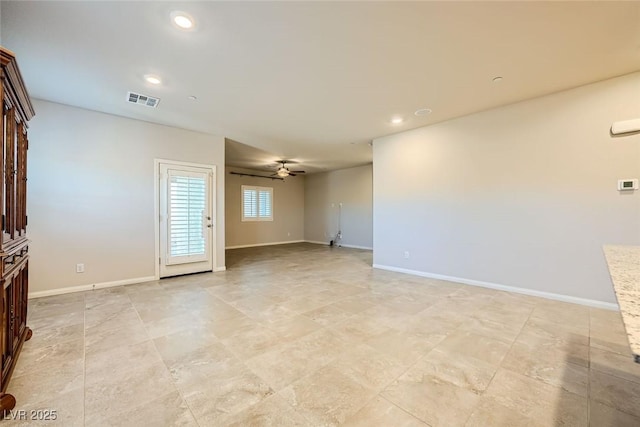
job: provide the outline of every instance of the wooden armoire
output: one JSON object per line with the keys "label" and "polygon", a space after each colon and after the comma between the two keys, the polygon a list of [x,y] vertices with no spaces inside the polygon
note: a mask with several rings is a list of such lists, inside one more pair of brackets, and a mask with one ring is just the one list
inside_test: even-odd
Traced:
{"label": "wooden armoire", "polygon": [[2,128],[0,132],[0,201],[2,230],[0,234],[0,278],[2,286],[2,313],[1,324],[2,362],[0,380],[0,415],[11,409],[16,403],[14,397],[5,392],[24,341],[30,339],[32,331],[27,327],[28,281],[28,240],[26,235],[27,217],[26,205],[27,185],[27,123],[34,115],[34,111],[13,53],[0,46],[0,97],[2,101]]}

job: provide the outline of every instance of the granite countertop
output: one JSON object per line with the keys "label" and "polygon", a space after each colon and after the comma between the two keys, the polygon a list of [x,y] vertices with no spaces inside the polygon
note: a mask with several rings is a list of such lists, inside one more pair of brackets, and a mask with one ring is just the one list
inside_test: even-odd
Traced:
{"label": "granite countertop", "polygon": [[640,363],[640,247],[636,246],[619,246],[607,245],[603,247],[610,274],[622,317],[628,337],[629,343],[637,363]]}

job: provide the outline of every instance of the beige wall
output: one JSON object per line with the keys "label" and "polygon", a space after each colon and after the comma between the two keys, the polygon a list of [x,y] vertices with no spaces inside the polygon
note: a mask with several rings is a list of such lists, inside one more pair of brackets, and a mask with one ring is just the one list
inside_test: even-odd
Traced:
{"label": "beige wall", "polygon": [[339,203],[342,203],[341,227],[343,235],[341,245],[365,248],[373,247],[372,200],[373,187],[372,176],[372,164],[358,167],[310,175],[306,177],[305,186],[305,240],[327,243],[334,238],[338,230]]}
{"label": "beige wall", "polygon": [[[224,267],[224,138],[212,136],[47,102],[35,100],[36,115],[31,124],[28,171],[29,183],[28,195],[29,235],[31,240],[30,291],[36,293],[55,289],[150,277],[154,276],[156,263],[154,236],[154,159],[158,158],[217,165],[217,245],[215,266]],[[85,263],[85,273],[75,274],[76,263]]]}
{"label": "beige wall", "polygon": [[[226,169],[226,247],[249,246],[298,241],[304,240],[304,186],[305,176],[288,177],[283,181],[228,174],[231,171],[242,172],[259,175],[269,175],[264,171],[260,171],[230,167]],[[273,187],[273,221],[252,221],[242,222],[241,217],[241,185]]]}
{"label": "beige wall", "polygon": [[640,135],[612,138],[609,133],[612,122],[640,117],[640,73],[629,75],[383,138],[374,140],[374,263],[378,265],[520,288],[611,303],[615,300],[602,251],[603,243],[640,245],[640,191],[622,194],[616,190],[617,179],[640,178]]}

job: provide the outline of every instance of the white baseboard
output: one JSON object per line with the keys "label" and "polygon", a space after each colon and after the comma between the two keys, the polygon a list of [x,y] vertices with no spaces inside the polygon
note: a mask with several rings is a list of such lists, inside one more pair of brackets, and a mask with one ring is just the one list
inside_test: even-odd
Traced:
{"label": "white baseboard", "polygon": [[224,248],[226,249],[236,249],[254,247],[270,246],[275,245],[291,244],[296,243],[301,243],[306,242],[303,240],[295,240],[291,241],[284,241],[276,242],[264,243],[254,244],[242,245],[228,246]]}
{"label": "white baseboard", "polygon": [[59,288],[50,290],[34,292],[29,292],[28,297],[30,299],[45,297],[64,294],[85,291],[89,291],[94,289],[92,285],[80,285],[78,286]]}
{"label": "white baseboard", "polygon": [[356,245],[342,244],[340,243],[337,245],[343,247],[348,248],[359,249],[372,251],[373,249],[374,248],[370,247]]}
{"label": "white baseboard", "polygon": [[[367,250],[371,250],[372,252],[373,248],[371,247],[362,246],[356,245],[352,245],[339,243],[335,246],[349,248]],[[303,242],[314,244],[329,246],[329,242],[314,241],[310,240],[306,240]]]}
{"label": "white baseboard", "polygon": [[598,308],[618,311],[619,307],[617,304],[553,293],[492,283],[469,279],[455,277],[425,272],[378,264],[373,264],[373,268],[408,274],[418,276],[460,283],[463,284],[499,290],[555,300]]}
{"label": "white baseboard", "polygon": [[308,240],[303,241],[306,243],[322,245],[328,246],[329,244],[329,242],[316,241]]}
{"label": "white baseboard", "polygon": [[221,266],[223,267],[216,267],[212,270],[215,272],[227,271],[226,270],[226,266]]}
{"label": "white baseboard", "polygon": [[87,291],[106,288],[128,285],[142,283],[157,280],[153,275],[144,277],[129,279],[85,285],[82,285],[35,292],[30,292],[28,296],[29,299],[58,295],[76,292]]}

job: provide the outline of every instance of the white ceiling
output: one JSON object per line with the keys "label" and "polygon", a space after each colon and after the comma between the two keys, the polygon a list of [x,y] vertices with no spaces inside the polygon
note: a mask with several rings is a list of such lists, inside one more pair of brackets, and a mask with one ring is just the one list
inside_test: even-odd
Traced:
{"label": "white ceiling", "polygon": [[[342,168],[371,161],[370,139],[630,72],[640,70],[640,2],[158,2],[1,2],[1,44],[15,52],[32,97],[43,99],[152,122],[221,135],[259,149],[230,150],[228,164],[257,167],[279,157],[296,160],[309,171]],[[172,10],[186,11],[197,20],[197,31],[183,32],[171,25],[169,15]],[[162,98],[157,109],[125,103],[126,91],[131,90]],[[155,88],[141,78],[149,73],[161,76],[164,84]],[[431,116],[417,117],[412,113],[421,106],[433,109]],[[402,115],[408,120],[396,127],[389,122],[393,115]],[[491,83],[494,76],[505,77],[500,84]],[[188,95],[198,96],[198,101],[187,100]]]}

